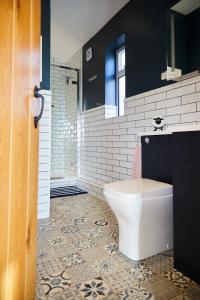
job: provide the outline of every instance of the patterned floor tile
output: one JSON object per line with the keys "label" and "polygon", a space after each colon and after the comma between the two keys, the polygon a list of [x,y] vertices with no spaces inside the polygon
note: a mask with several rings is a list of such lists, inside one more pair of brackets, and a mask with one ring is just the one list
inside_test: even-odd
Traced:
{"label": "patterned floor tile", "polygon": [[150,265],[146,265],[143,263],[139,263],[141,264],[133,265],[127,268],[127,272],[132,276],[135,282],[141,282],[146,280],[152,277],[157,275],[158,274],[154,272]]}
{"label": "patterned floor tile", "polygon": [[69,278],[65,270],[60,273],[57,273],[44,277],[41,278],[40,281],[41,286],[45,295],[52,295],[52,293],[57,292],[64,291],[67,286],[72,286],[72,282]]}
{"label": "patterned floor tile", "polygon": [[69,255],[73,253],[76,253],[77,251],[76,247],[71,243],[71,239],[66,239],[66,243],[64,244],[62,243],[51,247],[51,252],[53,252],[57,259],[58,258],[61,262],[60,258],[65,257],[63,256]]}
{"label": "patterned floor tile", "polygon": [[135,300],[133,299],[142,300],[155,300],[155,299],[151,292],[148,291],[142,287],[138,286],[136,287],[129,288],[125,290],[120,293],[120,300]]}
{"label": "patterned floor tile", "polygon": [[53,256],[52,255],[51,259],[47,260],[40,260],[40,263],[38,265],[38,273],[41,279],[41,277],[43,277],[47,276],[49,274],[53,274],[61,271],[62,269],[63,271],[64,266],[59,260],[57,257]]}
{"label": "patterned floor tile", "polygon": [[[34,300],[46,300],[47,298],[47,296],[45,295],[41,285],[39,281],[37,279],[36,281],[36,293],[35,297],[36,299]],[[38,277],[39,279],[39,276]]]}
{"label": "patterned floor tile", "polygon": [[77,217],[72,219],[72,223],[75,225],[79,225],[86,224],[90,221],[85,217]]}
{"label": "patterned floor tile", "polygon": [[101,227],[107,226],[109,223],[108,221],[101,219],[99,219],[95,221],[94,224],[95,225]]}
{"label": "patterned floor tile", "polygon": [[156,300],[170,300],[174,298],[175,296],[180,295],[182,294],[181,290],[175,285],[171,282],[167,280],[160,275],[157,276],[152,278],[141,283],[142,287],[149,291],[154,296]]}
{"label": "patterned floor tile", "polygon": [[94,265],[96,261],[100,260],[107,257],[106,251],[102,248],[97,246],[97,247],[90,248],[85,251],[82,251],[81,253],[83,257],[89,265]]}
{"label": "patterned floor tile", "polygon": [[89,240],[80,239],[76,239],[72,241],[72,243],[76,249],[80,250],[78,251],[83,251],[91,248],[95,248],[97,245],[98,244],[94,241],[89,239]]}
{"label": "patterned floor tile", "polygon": [[194,283],[192,286],[188,287],[185,293],[186,295],[186,297],[190,298],[192,300],[199,300],[200,298],[200,290],[198,285]]}
{"label": "patterned floor tile", "polygon": [[115,293],[119,294],[124,290],[134,285],[135,283],[132,277],[126,270],[119,270],[121,271],[116,271],[112,273],[104,274],[103,278],[104,278],[108,285],[112,287],[112,289]]}
{"label": "patterned floor tile", "polygon": [[85,230],[83,233],[86,239],[87,238],[92,239],[102,237],[104,236],[104,231],[101,229],[97,227],[92,227],[92,228]]}
{"label": "patterned floor tile", "polygon": [[177,296],[174,298],[170,300],[197,300],[200,298],[193,299],[187,296],[181,295]]}
{"label": "patterned floor tile", "polygon": [[81,295],[83,299],[94,300],[99,300],[103,299],[110,294],[111,294],[111,290],[103,280],[101,277],[99,277],[83,283],[77,286]]}
{"label": "patterned floor tile", "polygon": [[93,278],[98,277],[99,273],[94,269],[92,264],[84,263],[86,264],[77,265],[79,266],[74,266],[70,268],[66,268],[67,272],[72,280],[73,280],[74,284],[76,284],[81,283]]}
{"label": "patterned floor tile", "polygon": [[200,300],[200,287],[182,274],[173,269],[173,252],[169,251],[165,253],[160,254],[139,262],[135,262],[129,259],[118,251],[118,227],[116,219],[106,202],[89,195],[81,195],[69,197],[51,199],[51,219],[39,221],[38,228],[39,232],[38,239],[37,271],[38,275],[36,294],[36,300],[79,300],[83,299],[96,300],[127,300],[131,299],[136,300],[144,299],[157,300]]}
{"label": "patterned floor tile", "polygon": [[173,269],[173,270],[166,272],[163,273],[163,276],[168,280],[172,282],[177,286],[182,289],[187,289],[189,287],[193,285],[193,281],[189,278],[185,276],[180,272],[176,271],[178,270]]}
{"label": "patterned floor tile", "polygon": [[149,265],[153,271],[157,273],[161,273],[169,271],[173,269],[173,259],[172,257],[167,255],[167,252],[166,255],[157,255],[149,258],[145,260],[143,260],[143,262],[145,265]]}
{"label": "patterned floor tile", "polygon": [[103,247],[106,252],[111,255],[113,255],[117,253],[118,253],[118,244],[114,243],[110,243],[112,244],[103,245],[105,246]]}
{"label": "patterned floor tile", "polygon": [[85,261],[81,255],[77,252],[73,253],[71,253],[64,256],[60,257],[59,258],[63,265],[67,268],[74,266],[81,265],[79,264],[84,264],[85,262]]}
{"label": "patterned floor tile", "polygon": [[114,260],[113,260],[108,257],[109,258],[105,258],[95,261],[95,262],[93,266],[94,269],[100,274],[110,273],[114,271],[115,264]]}
{"label": "patterned floor tile", "polygon": [[79,227],[76,225],[65,225],[67,226],[63,226],[61,229],[61,230],[63,234],[68,236],[73,235],[79,232]]}
{"label": "patterned floor tile", "polygon": [[61,291],[57,291],[51,292],[53,293],[46,298],[49,300],[81,300],[82,298],[79,293],[78,289],[70,287],[71,288],[67,288],[60,292]]}
{"label": "patterned floor tile", "polygon": [[104,298],[102,299],[105,300],[120,300],[120,296],[119,295],[115,293],[111,293],[111,294]]}
{"label": "patterned floor tile", "polygon": [[62,244],[66,244],[66,239],[62,236],[58,236],[57,235],[50,237],[48,240],[50,245],[52,246],[56,246]]}

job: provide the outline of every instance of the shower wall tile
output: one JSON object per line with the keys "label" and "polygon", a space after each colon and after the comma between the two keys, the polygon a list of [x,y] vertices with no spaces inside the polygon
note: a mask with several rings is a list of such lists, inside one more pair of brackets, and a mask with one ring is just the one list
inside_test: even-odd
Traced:
{"label": "shower wall tile", "polygon": [[[51,149],[52,150],[51,157],[51,178],[66,178],[61,180],[62,185],[67,184],[69,185],[76,184],[77,172],[77,85],[71,83],[72,80],[77,81],[77,73],[74,71],[62,69],[51,66],[51,80],[52,102],[52,127],[51,142],[52,140]],[[81,69],[82,67],[82,60],[81,49],[68,61],[65,63],[53,57],[51,59],[51,63]],[[70,77],[69,84],[67,84],[66,76]]]}

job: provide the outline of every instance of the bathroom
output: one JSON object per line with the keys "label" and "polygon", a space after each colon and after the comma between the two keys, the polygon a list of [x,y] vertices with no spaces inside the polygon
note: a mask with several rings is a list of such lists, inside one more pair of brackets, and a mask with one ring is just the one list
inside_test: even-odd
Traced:
{"label": "bathroom", "polygon": [[[198,201],[199,193],[198,188],[200,135],[200,2],[196,0],[166,0],[150,2],[143,0],[134,0],[84,1],[70,1],[42,0],[42,65],[41,84],[45,101],[44,114],[40,122],[39,149],[39,200],[38,211],[39,225],[36,299],[127,299],[196,300],[200,299],[200,263],[198,254],[200,247],[198,240],[199,230],[198,212],[199,206]],[[133,201],[142,202],[138,207],[134,206]],[[149,204],[148,200],[153,201],[156,192],[156,201]],[[182,207],[178,206],[180,200],[184,203]],[[141,177],[148,179],[141,181]],[[143,199],[142,192],[146,193]],[[126,214],[121,213],[127,209]]]}

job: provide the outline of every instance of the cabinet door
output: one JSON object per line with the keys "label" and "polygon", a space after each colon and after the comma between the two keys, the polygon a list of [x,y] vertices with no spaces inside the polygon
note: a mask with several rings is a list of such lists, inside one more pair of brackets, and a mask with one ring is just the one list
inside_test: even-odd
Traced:
{"label": "cabinet door", "polygon": [[[158,135],[156,136],[146,136],[142,137],[142,177],[151,179],[172,184],[172,135]],[[146,142],[146,137],[147,139],[148,142]]]}
{"label": "cabinet door", "polygon": [[174,180],[174,248],[175,262],[177,258],[177,260],[192,268],[195,271],[200,272],[200,162],[191,162],[175,161],[173,170]]}
{"label": "cabinet door", "polygon": [[200,162],[200,134],[199,130],[194,132],[181,132],[173,133],[172,141],[173,145],[173,159],[176,161],[198,162]]}

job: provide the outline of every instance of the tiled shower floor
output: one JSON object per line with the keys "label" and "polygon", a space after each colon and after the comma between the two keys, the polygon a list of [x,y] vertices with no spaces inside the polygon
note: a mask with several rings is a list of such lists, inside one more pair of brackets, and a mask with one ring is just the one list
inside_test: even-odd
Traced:
{"label": "tiled shower floor", "polygon": [[167,253],[155,256],[139,263],[134,262],[126,258],[118,252],[117,246],[118,230],[116,219],[105,202],[89,195],[82,195],[63,198],[51,199],[51,219],[39,223],[39,243],[38,264],[37,268],[38,272],[37,294],[36,299],[51,299],[68,300],[83,299],[96,300],[100,299],[115,300],[173,300],[200,300],[200,286],[191,281],[190,279],[173,269],[173,258],[171,253]]}

